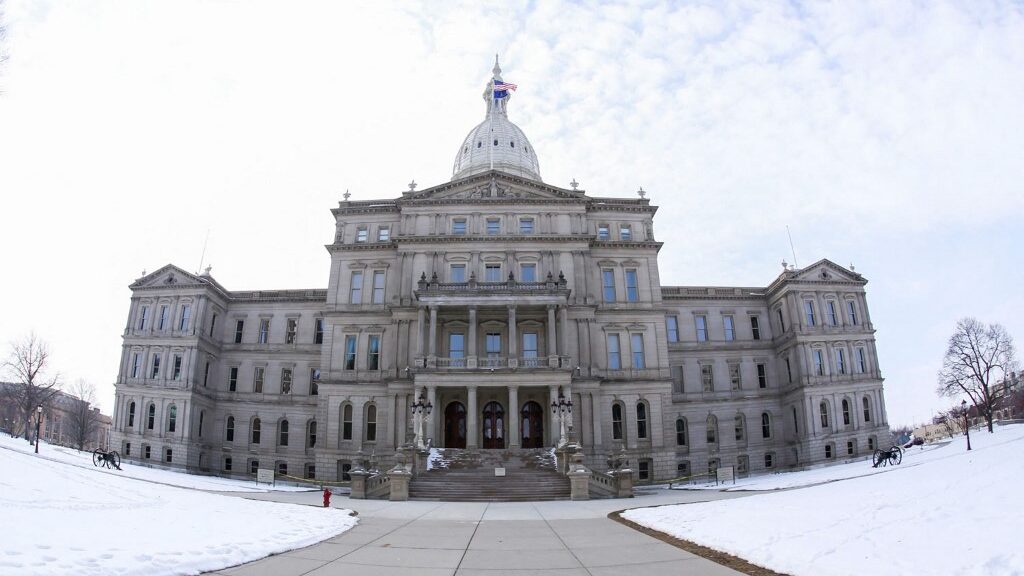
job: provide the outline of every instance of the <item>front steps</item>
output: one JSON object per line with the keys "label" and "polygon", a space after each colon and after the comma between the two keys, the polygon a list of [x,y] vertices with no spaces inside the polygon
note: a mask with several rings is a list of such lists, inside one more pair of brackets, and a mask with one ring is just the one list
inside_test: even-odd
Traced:
{"label": "front steps", "polygon": [[[549,449],[504,449],[494,450],[436,449],[431,452],[432,469],[420,472],[410,483],[409,494],[411,500],[514,502],[558,500],[569,500],[571,495],[569,478],[557,472],[554,457]],[[505,477],[495,476],[495,468],[505,467]]]}

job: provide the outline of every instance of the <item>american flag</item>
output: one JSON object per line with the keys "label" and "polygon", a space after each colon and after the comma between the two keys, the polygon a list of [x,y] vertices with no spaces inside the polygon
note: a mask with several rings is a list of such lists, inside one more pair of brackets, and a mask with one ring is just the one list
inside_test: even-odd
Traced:
{"label": "american flag", "polygon": [[502,81],[497,81],[497,79],[494,83],[494,88],[495,92],[511,90],[514,91],[518,88],[516,84],[506,83]]}

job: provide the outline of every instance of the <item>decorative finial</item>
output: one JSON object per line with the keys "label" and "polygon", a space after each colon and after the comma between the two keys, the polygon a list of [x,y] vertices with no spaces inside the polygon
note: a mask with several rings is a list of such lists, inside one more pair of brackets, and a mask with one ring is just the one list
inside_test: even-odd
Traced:
{"label": "decorative finial", "polygon": [[855,271],[856,270],[854,264],[851,262],[849,266],[849,267],[851,271]]}
{"label": "decorative finial", "polygon": [[781,263],[782,266],[784,270],[788,270],[788,263],[783,259]]}
{"label": "decorative finial", "polygon": [[145,268],[144,270],[143,268],[141,276],[142,277],[146,276],[147,272]]}
{"label": "decorative finial", "polygon": [[347,203],[351,195],[348,189],[346,189],[346,191],[343,195],[343,197]]}
{"label": "decorative finial", "polygon": [[570,181],[570,186],[572,187],[574,191],[578,188],[580,184],[573,178],[571,182]]}
{"label": "decorative finial", "polygon": [[417,184],[415,180],[413,179],[408,185],[410,193],[411,192],[415,191]]}
{"label": "decorative finial", "polygon": [[207,266],[204,270],[203,275],[206,276],[210,276],[211,271],[212,269],[212,265],[207,265]]}
{"label": "decorative finial", "polygon": [[637,192],[638,196],[642,199],[645,198],[646,194],[646,191],[643,190],[642,185]]}
{"label": "decorative finial", "polygon": [[495,63],[494,67],[492,71],[494,78],[500,78],[501,70],[498,59],[498,55],[496,52],[495,59]]}

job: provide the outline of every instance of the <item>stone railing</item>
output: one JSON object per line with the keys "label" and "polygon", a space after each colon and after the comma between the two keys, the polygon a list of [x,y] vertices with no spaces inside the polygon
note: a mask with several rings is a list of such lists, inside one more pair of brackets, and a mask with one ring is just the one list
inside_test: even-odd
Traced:
{"label": "stone railing", "polygon": [[556,278],[549,273],[545,281],[535,282],[527,282],[517,281],[511,273],[506,281],[496,281],[480,282],[472,275],[467,282],[440,282],[435,272],[429,280],[423,272],[417,284],[416,295],[474,294],[521,295],[537,294],[541,295],[554,294],[568,294],[567,281],[562,273]]}

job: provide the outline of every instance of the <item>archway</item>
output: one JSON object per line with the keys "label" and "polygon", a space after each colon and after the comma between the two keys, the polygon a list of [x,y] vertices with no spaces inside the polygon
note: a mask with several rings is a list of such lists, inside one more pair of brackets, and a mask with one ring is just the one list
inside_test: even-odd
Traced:
{"label": "archway", "polygon": [[482,447],[485,449],[501,449],[505,447],[504,440],[504,410],[500,403],[491,401],[485,405],[483,411],[483,440]]}
{"label": "archway", "polygon": [[449,448],[465,448],[467,443],[466,424],[466,411],[465,407],[461,402],[453,401],[446,406],[444,417],[444,447]]}
{"label": "archway", "polygon": [[533,401],[529,401],[524,404],[521,412],[521,446],[524,448],[543,448],[543,429],[544,411],[538,403]]}

